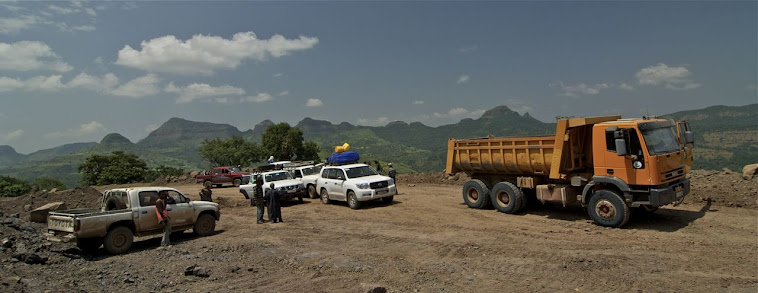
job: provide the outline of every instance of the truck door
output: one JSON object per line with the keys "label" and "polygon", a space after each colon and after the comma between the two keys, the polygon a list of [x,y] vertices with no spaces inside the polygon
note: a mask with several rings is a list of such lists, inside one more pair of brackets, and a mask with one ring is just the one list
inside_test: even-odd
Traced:
{"label": "truck door", "polygon": [[343,185],[346,179],[345,172],[341,169],[332,169],[332,175],[330,187],[330,197],[340,200],[346,200],[346,195],[343,189]]}
{"label": "truck door", "polygon": [[194,210],[191,203],[186,196],[176,191],[172,190],[168,190],[168,194],[171,199],[167,206],[167,210],[172,222],[171,221],[172,226],[178,226],[192,224],[194,215]]}
{"label": "truck door", "polygon": [[685,173],[689,173],[692,167],[694,159],[693,155],[693,151],[694,143],[686,143],[684,136],[686,131],[691,131],[689,124],[686,121],[682,120],[677,122],[677,134],[679,142],[684,145],[684,150],[685,156],[684,160],[685,168]]}
{"label": "truck door", "polygon": [[[603,130],[601,135],[605,137],[604,143],[605,147],[597,150],[598,144],[595,144],[596,149],[595,154],[602,156],[601,160],[596,161],[595,170],[595,175],[602,176],[616,177],[631,185],[650,185],[650,177],[647,158],[640,142],[640,136],[635,128],[622,128],[623,134],[627,142],[628,156],[619,156],[616,151],[615,138],[615,132]],[[635,164],[639,167],[635,169]]]}
{"label": "truck door", "polygon": [[139,203],[138,214],[137,226],[139,232],[145,231],[149,231],[153,230],[162,229],[162,226],[159,225],[155,207],[155,203],[158,198],[158,191],[143,191],[138,194]]}

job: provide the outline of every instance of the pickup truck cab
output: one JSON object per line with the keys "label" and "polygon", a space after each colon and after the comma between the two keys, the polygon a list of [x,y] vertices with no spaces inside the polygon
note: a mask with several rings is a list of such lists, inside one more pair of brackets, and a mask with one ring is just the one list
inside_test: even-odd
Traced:
{"label": "pickup truck cab", "polygon": [[145,236],[163,233],[163,227],[158,223],[155,205],[159,192],[166,191],[169,196],[167,203],[167,212],[171,219],[172,232],[180,232],[192,228],[195,234],[206,237],[214,232],[216,223],[220,218],[220,212],[218,204],[204,201],[192,201],[176,189],[165,187],[139,187],[106,190],[102,196],[100,209],[78,209],[50,212],[48,218],[48,233],[56,237],[61,237],[65,239],[75,239],[79,248],[85,251],[95,251],[102,245],[109,254],[120,254],[126,252],[132,245],[134,236]]}
{"label": "pickup truck cab", "polygon": [[391,203],[396,193],[396,188],[395,183],[390,177],[379,175],[377,171],[370,166],[363,164],[350,164],[338,166],[324,166],[321,171],[320,177],[317,181],[317,189],[319,190],[322,203],[327,204],[334,200],[347,201],[350,208],[355,209],[360,208],[361,202],[379,199],[385,203]]}
{"label": "pickup truck cab", "polygon": [[306,188],[308,196],[313,199],[318,197],[319,195],[316,188],[316,182],[319,177],[324,164],[309,164],[309,165],[286,168],[284,169],[289,169],[292,174],[294,178],[300,180]]}
{"label": "pickup truck cab", "polygon": [[270,189],[269,185],[273,182],[278,190],[282,193],[281,200],[287,200],[297,198],[299,202],[303,202],[303,198],[306,194],[306,190],[305,187],[301,181],[293,178],[292,174],[286,170],[278,170],[276,171],[270,171],[259,174],[250,175],[250,178],[246,184],[240,185],[239,190],[246,198],[251,198],[253,194],[253,190],[256,180],[263,180],[263,185],[262,185],[264,193]]}
{"label": "pickup truck cab", "polygon": [[210,188],[213,186],[217,187],[221,187],[224,183],[231,184],[236,187],[240,186],[242,183],[242,179],[243,175],[250,174],[246,172],[242,172],[239,167],[225,166],[219,167],[212,168],[208,174],[198,175],[196,177],[196,182],[202,182],[204,186]]}

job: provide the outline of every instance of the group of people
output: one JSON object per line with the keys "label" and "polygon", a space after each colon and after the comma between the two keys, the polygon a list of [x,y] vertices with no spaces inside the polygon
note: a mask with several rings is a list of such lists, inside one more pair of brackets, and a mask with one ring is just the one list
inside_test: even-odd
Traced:
{"label": "group of people", "polygon": [[[264,195],[263,188],[263,182],[262,178],[256,178],[253,192],[253,196],[251,199],[251,205],[255,205],[257,209],[257,224],[261,224],[270,221],[273,223],[279,223],[283,222],[281,211],[281,202],[280,200],[281,194],[275,187],[274,182],[270,183],[269,188]],[[268,220],[263,219],[263,215],[267,205],[268,209]]]}

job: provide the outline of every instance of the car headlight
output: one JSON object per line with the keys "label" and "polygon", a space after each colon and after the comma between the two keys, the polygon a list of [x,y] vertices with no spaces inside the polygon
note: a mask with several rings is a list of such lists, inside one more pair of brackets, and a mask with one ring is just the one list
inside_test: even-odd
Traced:
{"label": "car headlight", "polygon": [[395,185],[395,184],[394,180],[390,178],[389,181],[389,185]]}
{"label": "car headlight", "polygon": [[356,185],[359,189],[368,189],[369,187],[369,183],[360,183]]}

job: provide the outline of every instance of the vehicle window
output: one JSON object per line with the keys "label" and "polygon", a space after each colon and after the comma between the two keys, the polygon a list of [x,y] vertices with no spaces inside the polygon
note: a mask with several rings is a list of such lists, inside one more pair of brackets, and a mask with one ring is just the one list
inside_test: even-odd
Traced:
{"label": "vehicle window", "polygon": [[347,173],[347,178],[356,178],[375,175],[379,175],[378,174],[372,167],[368,166],[359,166],[357,167],[347,168],[345,169]]}
{"label": "vehicle window", "polygon": [[227,169],[222,169],[222,173],[224,174],[228,174],[229,172],[229,170]]}
{"label": "vehicle window", "polygon": [[675,132],[675,128],[671,127],[662,127],[664,128],[643,129],[642,133],[649,152],[652,155],[663,154],[673,152],[679,150],[680,146]]}
{"label": "vehicle window", "polygon": [[227,169],[227,172],[241,172],[241,169],[237,167],[230,167],[228,171]]}
{"label": "vehicle window", "polygon": [[216,175],[221,174],[221,169],[217,169],[213,170],[213,173]]}
{"label": "vehicle window", "polygon": [[187,203],[188,202],[184,196],[176,191],[171,190],[169,191],[168,192],[169,198],[168,203],[172,203],[172,201],[176,204],[183,203]]}
{"label": "vehicle window", "polygon": [[283,180],[292,179],[292,175],[287,171],[280,171],[282,172],[269,173],[264,175],[265,177],[265,182],[271,182]]}
{"label": "vehicle window", "polygon": [[322,167],[323,166],[317,166],[313,167],[303,168],[302,171],[303,176],[305,176],[317,174],[321,171]]}
{"label": "vehicle window", "polygon": [[330,173],[332,169],[326,169],[321,173],[321,177],[324,178],[331,178],[329,177],[329,173]]}
{"label": "vehicle window", "polygon": [[335,179],[344,180],[346,179],[344,171],[341,169],[335,169]]}
{"label": "vehicle window", "polygon": [[684,135],[686,131],[685,128],[685,124],[683,123],[679,123],[678,126],[679,129],[678,138],[680,144],[684,144]]}
{"label": "vehicle window", "polygon": [[614,132],[612,131],[605,131],[606,139],[606,146],[608,151],[614,152],[618,151],[616,149]]}
{"label": "vehicle window", "polygon": [[141,206],[154,206],[159,197],[158,196],[158,192],[156,191],[143,191],[138,194],[140,205]]}
{"label": "vehicle window", "polygon": [[244,176],[243,175],[241,184],[244,185],[250,184],[251,178],[251,176]]}

